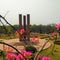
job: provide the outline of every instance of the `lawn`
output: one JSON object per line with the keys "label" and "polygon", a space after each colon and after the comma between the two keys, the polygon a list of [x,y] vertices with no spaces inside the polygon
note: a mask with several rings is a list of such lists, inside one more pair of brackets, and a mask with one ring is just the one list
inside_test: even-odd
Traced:
{"label": "lawn", "polygon": [[40,53],[42,56],[47,56],[51,57],[52,60],[60,60],[60,45],[55,45],[55,47],[52,55],[53,42],[53,41],[50,42],[52,43],[51,47],[45,50]]}

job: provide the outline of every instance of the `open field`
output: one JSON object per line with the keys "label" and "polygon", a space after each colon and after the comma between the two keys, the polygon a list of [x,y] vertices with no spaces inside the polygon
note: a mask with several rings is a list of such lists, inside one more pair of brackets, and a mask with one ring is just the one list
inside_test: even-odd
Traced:
{"label": "open field", "polygon": [[[52,49],[54,44],[53,42],[54,40],[50,40],[51,46],[48,49],[43,50],[42,52],[40,52],[41,56],[48,56],[52,58],[52,60],[60,60],[60,45],[55,45],[55,48],[54,48],[53,54],[52,54]],[[12,43],[13,44],[13,42],[17,43],[16,42],[19,42],[18,39],[13,40],[12,38],[11,40],[8,39],[7,41],[6,39],[0,39],[2,41],[9,43],[9,44]],[[1,60],[4,60],[4,57],[2,57],[0,56],[0,58]],[[22,46],[21,47],[18,46],[17,48],[19,49],[19,48],[22,48]],[[39,36],[39,39],[41,37],[43,38],[42,36]],[[4,48],[2,47],[2,49]],[[8,42],[9,41],[9,42]],[[41,42],[41,41],[40,41]],[[42,44],[42,43],[41,43]],[[40,45],[41,46],[41,45]],[[1,47],[1,46],[0,47]]]}
{"label": "open field", "polygon": [[51,43],[52,44],[51,47],[47,48],[49,49],[43,50],[40,54],[43,56],[48,56],[52,58],[52,60],[60,60],[60,45],[55,45],[55,47],[52,55],[53,42],[52,40]]}
{"label": "open field", "polygon": [[52,50],[54,43],[53,45],[53,41],[51,41],[52,45],[51,47],[45,50],[40,53],[42,56],[48,56],[52,58],[52,60],[60,60],[60,45],[55,45],[55,47],[52,55]]}

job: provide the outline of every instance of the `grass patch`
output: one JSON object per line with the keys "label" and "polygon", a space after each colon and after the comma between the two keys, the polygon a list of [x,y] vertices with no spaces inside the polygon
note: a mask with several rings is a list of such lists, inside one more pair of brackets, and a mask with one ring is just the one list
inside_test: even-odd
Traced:
{"label": "grass patch", "polygon": [[10,34],[12,35],[4,35],[0,36],[0,40],[5,40],[3,39],[9,40],[7,39],[12,39],[19,38],[14,34]]}
{"label": "grass patch", "polygon": [[42,56],[48,56],[53,60],[60,60],[60,45],[55,45],[55,47],[52,55],[53,42],[54,41],[51,41],[52,45],[51,47],[45,50],[40,53]]}

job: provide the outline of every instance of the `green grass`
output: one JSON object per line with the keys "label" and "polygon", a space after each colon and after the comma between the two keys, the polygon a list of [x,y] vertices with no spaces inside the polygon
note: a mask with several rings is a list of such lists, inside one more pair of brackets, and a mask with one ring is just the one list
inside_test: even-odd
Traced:
{"label": "green grass", "polygon": [[45,50],[40,53],[42,56],[47,56],[51,57],[52,60],[60,60],[60,45],[55,45],[55,47],[52,55],[52,52],[53,44],[51,40],[52,46],[51,47]]}
{"label": "green grass", "polygon": [[4,40],[5,38],[5,40],[12,39],[19,38],[14,34],[10,34],[12,35],[2,35],[0,38],[0,40]]}

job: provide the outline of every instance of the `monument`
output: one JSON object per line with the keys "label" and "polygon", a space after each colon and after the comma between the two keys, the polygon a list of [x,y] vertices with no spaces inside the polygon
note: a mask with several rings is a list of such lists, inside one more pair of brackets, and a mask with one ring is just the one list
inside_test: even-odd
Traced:
{"label": "monument", "polygon": [[19,14],[19,30],[24,29],[25,31],[25,33],[21,35],[19,35],[19,40],[22,41],[30,41],[30,14],[24,15],[22,17],[22,14]]}

